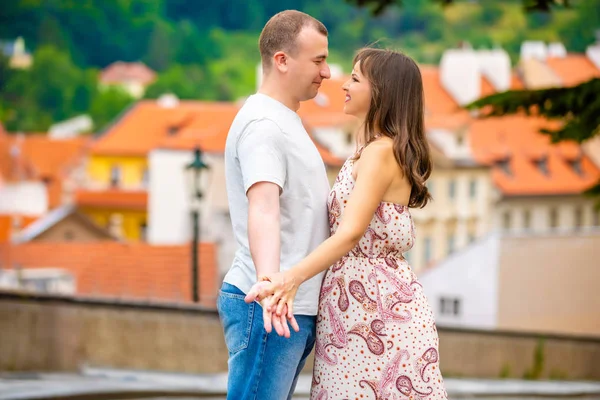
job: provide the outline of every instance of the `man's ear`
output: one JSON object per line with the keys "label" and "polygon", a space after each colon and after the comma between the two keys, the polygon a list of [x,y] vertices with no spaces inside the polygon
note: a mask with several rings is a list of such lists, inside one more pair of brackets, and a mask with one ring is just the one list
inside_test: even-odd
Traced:
{"label": "man's ear", "polygon": [[288,58],[286,54],[282,51],[278,51],[280,52],[276,52],[273,56],[273,63],[276,68],[283,72],[283,71],[287,70],[287,64]]}

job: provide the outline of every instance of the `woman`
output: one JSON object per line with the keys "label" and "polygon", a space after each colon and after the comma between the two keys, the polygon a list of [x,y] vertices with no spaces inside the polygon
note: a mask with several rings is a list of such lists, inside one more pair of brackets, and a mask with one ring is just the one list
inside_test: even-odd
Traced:
{"label": "woman", "polygon": [[363,143],[355,155],[347,160],[341,170],[331,191],[328,202],[331,237],[293,268],[264,278],[248,294],[247,301],[271,296],[267,307],[280,315],[287,305],[288,318],[293,318],[293,299],[300,284],[323,270],[328,269],[322,285],[317,322],[317,338],[311,399],[447,399],[439,367],[438,338],[433,316],[420,283],[403,256],[414,244],[414,226],[408,207],[424,207],[431,198],[425,184],[432,167],[424,128],[422,80],[418,66],[412,59],[398,52],[378,49],[362,49],[355,58],[351,79],[342,86],[346,96],[344,111],[359,118],[363,122],[359,141]]}

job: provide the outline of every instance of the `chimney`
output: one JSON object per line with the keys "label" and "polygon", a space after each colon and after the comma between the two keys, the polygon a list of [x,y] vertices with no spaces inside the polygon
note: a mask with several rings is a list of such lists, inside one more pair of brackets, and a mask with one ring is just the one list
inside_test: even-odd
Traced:
{"label": "chimney", "polygon": [[559,58],[564,58],[567,56],[567,52],[565,47],[563,43],[559,42],[553,42],[555,43],[550,43],[548,46],[548,57]]}
{"label": "chimney", "polygon": [[444,51],[440,63],[440,77],[442,85],[458,104],[463,105],[471,102],[479,98],[481,93],[481,74],[479,66],[479,61],[476,52],[470,49],[452,49]]}
{"label": "chimney", "polygon": [[503,92],[509,89],[511,82],[511,64],[509,55],[504,49],[494,49],[492,50],[480,50],[478,53],[479,64],[481,73],[487,78],[497,92]]}
{"label": "chimney", "polygon": [[548,49],[543,41],[524,41],[521,46],[520,55],[521,60],[524,60],[532,58],[543,61],[545,61],[548,56]]}
{"label": "chimney", "polygon": [[174,108],[178,106],[179,104],[179,98],[174,94],[170,93],[166,93],[164,94],[163,94],[156,100],[159,106],[163,108]]}

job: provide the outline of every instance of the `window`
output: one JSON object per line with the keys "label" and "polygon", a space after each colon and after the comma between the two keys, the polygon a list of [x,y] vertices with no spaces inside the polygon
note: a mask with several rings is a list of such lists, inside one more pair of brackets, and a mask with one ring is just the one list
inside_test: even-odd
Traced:
{"label": "window", "polygon": [[425,264],[427,264],[431,261],[432,257],[432,239],[428,237],[424,239],[424,252]]}
{"label": "window", "polygon": [[502,219],[503,219],[502,224],[504,230],[509,230],[511,226],[511,216],[510,211],[504,211]]}
{"label": "window", "polygon": [[144,169],[142,172],[142,186],[145,188],[147,188],[149,183],[149,173],[148,168],[144,168]]}
{"label": "window", "polygon": [[498,165],[504,173],[510,176],[512,175],[510,167],[510,158],[506,158],[502,160],[499,160],[497,163]]}
{"label": "window", "polygon": [[448,235],[448,255],[452,254],[455,250],[455,237],[454,235],[450,235],[449,237]]}
{"label": "window", "polygon": [[74,277],[69,272],[61,269],[53,268],[17,268],[13,270],[5,270],[0,273],[0,286],[5,287],[37,292],[50,293],[75,294],[76,284]]}
{"label": "window", "polygon": [[74,231],[68,230],[64,232],[64,239],[65,241],[69,241],[73,240],[75,236],[73,232]]}
{"label": "window", "polygon": [[426,183],[426,188],[427,186],[429,192],[433,197],[434,189],[434,182],[432,180],[428,180]]}
{"label": "window", "polygon": [[450,199],[454,199],[456,194],[456,183],[454,179],[453,179],[449,181],[449,186],[448,190],[449,190],[448,194]]}
{"label": "window", "polygon": [[531,227],[531,211],[527,209],[523,211],[523,227],[525,230],[529,230]]}
{"label": "window", "polygon": [[547,160],[548,159],[544,157],[536,161],[537,166],[540,171],[543,175],[549,175]]}
{"label": "window", "polygon": [[110,184],[112,187],[116,187],[120,186],[121,182],[121,168],[118,166],[113,166],[111,167],[110,180]]}
{"label": "window", "polygon": [[144,222],[140,224],[140,240],[142,241],[146,241],[147,239],[147,224]]}
{"label": "window", "polygon": [[475,199],[477,194],[477,181],[474,179],[473,178],[470,182],[469,187],[469,191],[470,197],[471,199]]}
{"label": "window", "polygon": [[600,210],[594,212],[594,216],[593,225],[596,227],[600,226]]}
{"label": "window", "polygon": [[558,210],[555,208],[551,208],[549,212],[549,225],[551,228],[555,228],[558,227]]}
{"label": "window", "polygon": [[459,316],[461,311],[461,302],[459,298],[440,297],[440,312],[442,315],[446,315]]}
{"label": "window", "polygon": [[583,225],[583,211],[581,207],[576,207],[574,213],[574,227],[576,230],[580,229]]}
{"label": "window", "polygon": [[577,159],[569,162],[573,170],[577,175],[582,176],[583,174],[581,159]]}

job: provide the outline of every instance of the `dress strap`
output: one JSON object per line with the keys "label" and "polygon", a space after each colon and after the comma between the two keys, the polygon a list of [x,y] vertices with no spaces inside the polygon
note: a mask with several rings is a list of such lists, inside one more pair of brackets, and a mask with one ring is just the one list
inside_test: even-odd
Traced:
{"label": "dress strap", "polygon": [[353,158],[357,159],[361,156],[362,152],[366,146],[366,144],[361,146],[360,146],[355,153],[354,152]]}
{"label": "dress strap", "polygon": [[375,134],[373,140],[372,140],[367,143],[360,146],[354,154],[353,158],[356,159],[358,159],[361,155],[363,150],[371,143],[382,136],[381,134]]}

